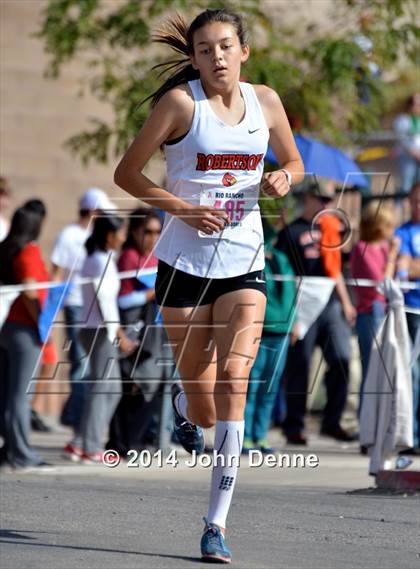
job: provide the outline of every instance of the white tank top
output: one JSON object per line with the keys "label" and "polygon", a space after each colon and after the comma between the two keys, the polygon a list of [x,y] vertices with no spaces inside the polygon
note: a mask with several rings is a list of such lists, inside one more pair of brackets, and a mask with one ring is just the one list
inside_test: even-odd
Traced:
{"label": "white tank top", "polygon": [[268,128],[253,86],[243,82],[239,83],[246,109],[244,118],[239,124],[232,126],[225,123],[214,113],[202,87],[200,79],[188,82],[195,101],[194,116],[190,130],[181,141],[164,147],[167,164],[167,190],[187,202],[196,205],[202,204],[224,207],[229,215],[231,222],[227,229],[212,236],[206,236],[176,217],[166,213],[161,235],[155,250],[155,255],[168,264],[190,274],[211,278],[227,278],[263,269],[265,265],[263,231],[258,201],[260,185],[269,136]]}

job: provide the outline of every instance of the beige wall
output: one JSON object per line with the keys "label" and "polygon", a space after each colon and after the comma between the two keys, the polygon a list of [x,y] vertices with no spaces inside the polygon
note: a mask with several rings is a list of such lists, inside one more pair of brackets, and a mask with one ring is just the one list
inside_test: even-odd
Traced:
{"label": "beige wall", "polygon": [[[40,40],[31,36],[38,28],[44,0],[0,0],[1,27],[0,32],[0,173],[10,179],[13,192],[12,208],[35,196],[45,200],[49,214],[41,242],[47,258],[54,238],[63,225],[73,220],[77,213],[77,198],[89,187],[94,185],[103,188],[111,197],[128,198],[126,194],[113,184],[114,159],[106,166],[91,164],[86,168],[63,147],[63,142],[69,137],[87,127],[87,117],[92,116],[108,119],[111,115],[111,109],[88,96],[81,98],[77,96],[79,88],[78,79],[86,71],[80,61],[65,67],[60,78],[56,81],[48,80],[43,77],[47,61]],[[152,165],[151,172],[159,183],[162,178],[162,168]],[[128,207],[136,202],[129,199]]]}

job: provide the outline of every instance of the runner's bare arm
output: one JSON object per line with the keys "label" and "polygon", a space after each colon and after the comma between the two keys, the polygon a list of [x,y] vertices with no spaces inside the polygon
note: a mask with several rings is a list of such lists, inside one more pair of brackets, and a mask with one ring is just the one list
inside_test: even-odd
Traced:
{"label": "runner's bare arm", "polygon": [[153,206],[168,211],[184,210],[185,202],[163,189],[144,175],[142,171],[152,156],[167,139],[171,138],[172,134],[177,131],[182,123],[188,121],[188,112],[193,113],[193,102],[188,100],[188,94],[180,88],[171,90],[163,96],[154,108],[136,137],[117,166],[114,176],[115,183],[134,197],[138,198]]}
{"label": "runner's bare arm", "polygon": [[152,156],[166,140],[176,137],[185,132],[190,128],[194,111],[194,103],[186,88],[179,87],[171,90],[164,95],[155,106],[139,133],[126,152],[117,167],[114,176],[115,183],[134,197],[138,198],[150,205],[179,216],[187,223],[203,231],[218,231],[224,227],[226,212],[207,207],[201,207],[203,216],[195,207],[160,187],[144,175],[142,171]]}
{"label": "runner's bare arm", "polygon": [[[269,142],[271,146],[279,164],[291,173],[293,185],[299,183],[304,179],[304,166],[295,142],[293,134],[286,114],[282,103],[277,93],[272,89],[264,85],[255,85],[254,87],[258,98],[263,110],[266,121],[270,134]],[[284,173],[279,170],[265,175],[265,180],[262,187],[265,192],[269,195],[284,195],[288,191]]]}

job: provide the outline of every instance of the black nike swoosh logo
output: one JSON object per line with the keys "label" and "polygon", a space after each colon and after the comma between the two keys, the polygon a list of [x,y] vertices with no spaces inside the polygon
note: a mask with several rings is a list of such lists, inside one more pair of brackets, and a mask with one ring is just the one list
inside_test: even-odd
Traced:
{"label": "black nike swoosh logo", "polygon": [[253,130],[249,130],[248,128],[248,133],[251,134],[252,134],[258,131],[258,129],[259,131],[261,127],[258,128]]}

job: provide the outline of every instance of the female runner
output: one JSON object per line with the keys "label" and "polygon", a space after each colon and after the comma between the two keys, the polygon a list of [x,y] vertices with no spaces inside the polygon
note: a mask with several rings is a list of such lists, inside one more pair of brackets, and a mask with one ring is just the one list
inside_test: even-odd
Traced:
{"label": "female runner", "polygon": [[[159,259],[156,296],[183,385],[174,384],[172,392],[175,415],[175,430],[181,443],[189,451],[203,452],[204,446],[203,429],[215,425],[214,451],[226,458],[213,463],[209,509],[201,542],[202,559],[229,564],[232,555],[224,542],[225,524],[235,482],[244,433],[244,414],[248,377],[258,349],[266,304],[262,223],[258,205],[259,188],[268,196],[283,196],[289,192],[290,184],[302,181],[304,169],[282,104],[277,94],[266,86],[240,82],[241,66],[249,58],[249,48],[241,18],[227,9],[205,10],[188,27],[179,15],[154,37],[187,57],[176,65],[177,70],[152,96],[152,112],[116,169],[115,182],[130,194],[166,212],[162,233],[154,252]],[[149,159],[162,144],[165,154],[167,170],[167,190],[158,187],[142,173]],[[282,169],[263,176],[263,160],[269,141]],[[166,65],[173,68],[173,60]]]}

